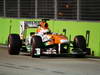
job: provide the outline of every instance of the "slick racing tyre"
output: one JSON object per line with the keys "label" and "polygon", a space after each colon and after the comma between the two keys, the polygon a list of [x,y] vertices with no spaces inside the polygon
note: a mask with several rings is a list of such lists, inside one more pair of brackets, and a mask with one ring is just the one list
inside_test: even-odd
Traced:
{"label": "slick racing tyre", "polygon": [[[32,49],[31,56],[34,57],[40,57],[41,53],[42,41],[41,37],[39,36],[33,36],[32,39]],[[38,54],[36,49],[37,49],[41,50],[38,52]]]}
{"label": "slick racing tyre", "polygon": [[11,55],[18,55],[20,51],[21,44],[20,37],[18,34],[10,34],[8,38],[8,53]]}
{"label": "slick racing tyre", "polygon": [[85,48],[86,50],[86,41],[84,37],[85,36],[79,35],[77,36],[75,36],[73,44],[74,49],[75,48],[79,48],[84,50]]}

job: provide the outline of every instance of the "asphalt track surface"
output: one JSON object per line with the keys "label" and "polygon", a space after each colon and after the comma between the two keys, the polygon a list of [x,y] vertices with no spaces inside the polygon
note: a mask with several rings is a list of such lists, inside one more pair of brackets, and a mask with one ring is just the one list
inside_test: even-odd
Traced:
{"label": "asphalt track surface", "polygon": [[30,55],[23,53],[18,54],[20,55],[9,55],[7,49],[8,48],[0,48],[0,75],[100,75],[100,59],[86,58],[77,58],[61,57],[47,57],[35,58],[31,58],[31,56],[28,56]]}

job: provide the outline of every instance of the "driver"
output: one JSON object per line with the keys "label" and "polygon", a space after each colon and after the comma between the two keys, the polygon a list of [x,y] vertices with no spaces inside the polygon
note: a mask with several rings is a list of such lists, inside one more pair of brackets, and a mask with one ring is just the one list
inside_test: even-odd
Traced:
{"label": "driver", "polygon": [[36,32],[39,34],[44,34],[50,32],[50,29],[48,27],[48,22],[47,24],[45,20],[43,20],[40,22],[40,26],[38,27]]}
{"label": "driver", "polygon": [[37,31],[37,35],[38,35],[42,38],[43,42],[45,42],[49,40],[48,35],[47,37],[47,33],[50,33],[50,29],[48,27],[48,22],[47,24],[45,20],[42,20],[39,24],[39,28],[38,26],[36,33]]}

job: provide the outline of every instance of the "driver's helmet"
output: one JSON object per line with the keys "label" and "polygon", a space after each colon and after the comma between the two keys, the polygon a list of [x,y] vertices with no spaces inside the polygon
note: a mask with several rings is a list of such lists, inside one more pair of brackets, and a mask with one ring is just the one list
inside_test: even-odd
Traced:
{"label": "driver's helmet", "polygon": [[44,22],[40,22],[40,27],[47,29],[48,29],[48,23]]}

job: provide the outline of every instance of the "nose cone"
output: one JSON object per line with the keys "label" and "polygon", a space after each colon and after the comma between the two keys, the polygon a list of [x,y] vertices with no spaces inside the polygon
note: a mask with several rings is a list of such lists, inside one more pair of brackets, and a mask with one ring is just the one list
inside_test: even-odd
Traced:
{"label": "nose cone", "polygon": [[62,35],[54,35],[55,41],[56,44],[63,43],[64,43],[68,42],[68,38]]}

